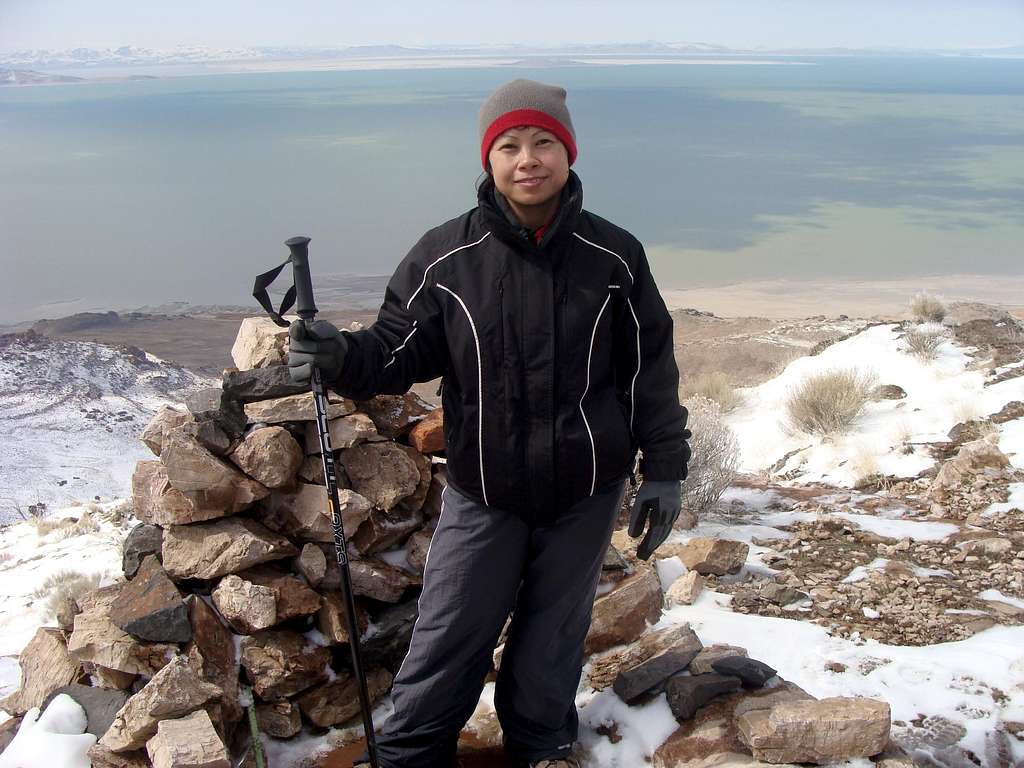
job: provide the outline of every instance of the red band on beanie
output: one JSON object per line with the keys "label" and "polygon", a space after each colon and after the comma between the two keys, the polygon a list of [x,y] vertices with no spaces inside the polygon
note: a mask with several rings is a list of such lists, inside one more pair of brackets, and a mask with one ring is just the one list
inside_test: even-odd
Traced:
{"label": "red band on beanie", "polygon": [[567,129],[557,120],[544,112],[531,109],[519,109],[505,113],[491,123],[486,132],[481,147],[481,153],[482,165],[486,171],[489,152],[494,142],[501,134],[510,129],[521,126],[535,126],[549,131],[555,135],[566,148],[568,155],[568,160],[570,167],[574,162],[577,155],[577,149],[574,139]]}

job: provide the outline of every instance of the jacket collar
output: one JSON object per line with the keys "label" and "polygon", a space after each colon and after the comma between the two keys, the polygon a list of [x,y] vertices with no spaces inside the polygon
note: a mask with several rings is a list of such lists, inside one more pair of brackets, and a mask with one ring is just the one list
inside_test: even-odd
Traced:
{"label": "jacket collar", "polygon": [[518,221],[505,197],[496,189],[492,177],[488,174],[478,188],[478,205],[486,225],[497,238],[519,248],[534,251],[545,251],[570,236],[575,227],[576,220],[582,210],[583,194],[581,181],[574,171],[570,170],[568,179],[562,190],[558,211],[545,232],[539,245],[534,241],[532,233]]}

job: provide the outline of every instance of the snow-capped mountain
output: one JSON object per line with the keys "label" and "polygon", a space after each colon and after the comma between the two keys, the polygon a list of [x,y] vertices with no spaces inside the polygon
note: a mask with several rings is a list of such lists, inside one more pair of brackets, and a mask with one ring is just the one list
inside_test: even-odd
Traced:
{"label": "snow-capped mountain", "polygon": [[218,384],[175,364],[168,363],[133,347],[117,347],[89,342],[58,340],[31,332],[0,337],[0,521],[17,516],[17,510],[42,501],[50,507],[80,501],[128,495],[134,462],[149,455],[138,435],[161,404],[180,402],[190,391]]}

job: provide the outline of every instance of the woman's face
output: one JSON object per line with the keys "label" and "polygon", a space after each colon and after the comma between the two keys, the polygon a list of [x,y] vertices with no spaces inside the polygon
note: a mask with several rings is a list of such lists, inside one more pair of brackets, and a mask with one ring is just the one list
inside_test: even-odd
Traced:
{"label": "woman's face", "polygon": [[568,154],[564,145],[550,132],[538,127],[525,126],[510,129],[499,136],[492,145],[488,155],[492,175],[497,189],[515,206],[542,206],[556,200],[567,181],[569,170]]}

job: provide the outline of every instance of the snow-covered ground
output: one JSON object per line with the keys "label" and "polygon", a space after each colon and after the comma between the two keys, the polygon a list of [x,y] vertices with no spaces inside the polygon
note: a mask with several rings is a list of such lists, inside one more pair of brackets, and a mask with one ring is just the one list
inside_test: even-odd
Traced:
{"label": "snow-covered ground", "polygon": [[164,403],[181,402],[190,391],[220,384],[136,349],[86,342],[49,339],[45,336],[27,335],[0,337],[0,523],[18,518],[18,508],[24,513],[29,505],[42,501],[52,508],[99,497],[105,501],[128,494],[131,474],[137,461],[150,456],[138,436],[154,413]]}
{"label": "snow-covered ground", "polygon": [[[906,351],[896,323],[873,326],[852,337],[830,346],[817,355],[795,359],[780,375],[756,387],[738,390],[744,403],[725,418],[736,433],[741,447],[741,471],[755,473],[793,453],[779,471],[801,482],[820,482],[848,488],[867,475],[878,473],[898,477],[915,477],[934,463],[923,443],[944,441],[950,428],[960,422],[994,413],[1013,400],[1024,400],[1024,376],[985,387],[986,374],[972,366],[971,349],[960,347],[952,341],[943,342],[934,361],[923,361]],[[876,375],[878,384],[894,384],[906,391],[906,398],[870,402],[847,434],[830,437],[812,436],[791,430],[784,419],[786,400],[795,387],[808,377],[828,371],[851,368]],[[1000,425],[1000,447],[1015,467],[1024,467],[1024,421],[1018,420]]]}

